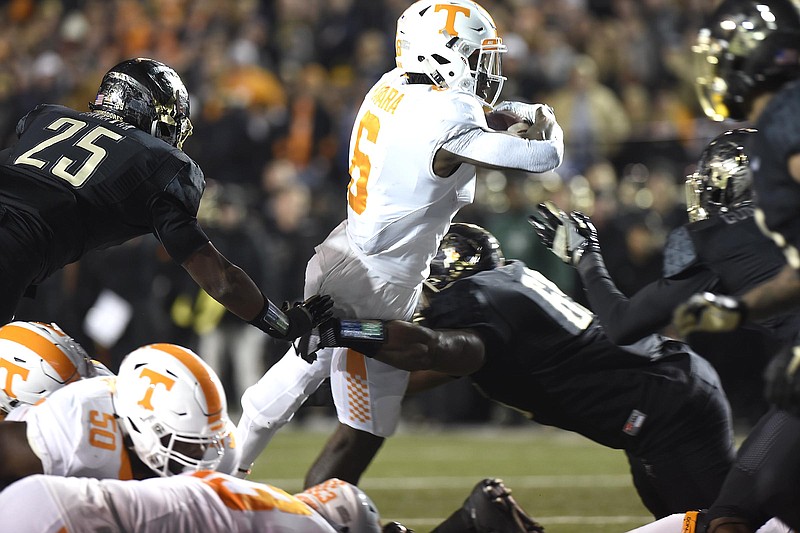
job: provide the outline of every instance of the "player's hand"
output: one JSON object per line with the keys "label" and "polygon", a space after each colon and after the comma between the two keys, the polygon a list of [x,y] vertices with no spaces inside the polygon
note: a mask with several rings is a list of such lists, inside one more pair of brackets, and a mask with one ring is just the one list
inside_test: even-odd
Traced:
{"label": "player's hand", "polygon": [[599,238],[598,240],[597,230],[590,217],[579,211],[574,211],[570,214],[570,218],[575,225],[576,230],[580,235],[586,239],[585,250],[589,250],[589,249],[600,252]]}
{"label": "player's hand", "polygon": [[561,135],[561,129],[556,120],[555,115],[551,107],[546,105],[542,105],[536,109],[533,123],[522,136],[531,140],[549,140]]}
{"label": "player's hand", "polygon": [[284,338],[288,340],[292,340],[308,333],[316,326],[332,317],[333,301],[330,296],[317,294],[310,297],[302,303],[297,302],[291,306],[284,304],[284,312],[289,322],[288,330]]}
{"label": "player's hand", "polygon": [[706,292],[701,294],[696,294],[691,297],[687,301],[676,308],[673,315],[673,322],[681,336],[685,336],[693,332],[720,332],[733,331],[743,322],[746,311],[744,304],[740,301],[731,297]]}
{"label": "player's hand", "polygon": [[765,371],[765,395],[768,401],[779,408],[795,415],[800,415],[800,345],[794,345],[783,350],[772,359]]}
{"label": "player's hand", "polygon": [[550,201],[539,204],[538,209],[538,217],[534,215],[529,216],[528,221],[534,228],[542,243],[564,262],[570,265],[575,265],[581,258],[588,244],[587,238],[578,231],[577,222]]}

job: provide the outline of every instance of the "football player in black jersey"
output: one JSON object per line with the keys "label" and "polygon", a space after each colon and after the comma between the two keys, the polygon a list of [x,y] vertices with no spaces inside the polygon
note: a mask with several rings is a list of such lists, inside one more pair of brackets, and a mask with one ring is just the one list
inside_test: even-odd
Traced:
{"label": "football player in black jersey", "polygon": [[[747,120],[758,130],[748,148],[753,172],[757,220],[762,228],[783,249],[787,264],[777,276],[738,297],[723,296],[710,293],[698,293],[675,311],[674,323],[684,333],[695,331],[730,331],[745,322],[759,320],[797,307],[800,302],[800,107],[800,8],[795,0],[725,0],[716,8],[699,34],[694,48],[700,69],[697,78],[700,100],[707,115],[713,119]],[[770,515],[779,517],[796,531],[800,529],[800,398],[800,351],[796,345],[775,357],[767,370],[766,396],[780,408],[766,415],[753,430],[741,446],[735,463],[719,497],[707,514],[710,524],[708,532],[754,532]]]}
{"label": "football player in black jersey", "polygon": [[[680,342],[654,334],[622,348],[610,339],[594,315],[562,292],[553,282],[518,261],[505,261],[495,237],[476,225],[453,223],[431,265],[431,274],[426,283],[426,307],[421,311],[422,325],[399,321],[386,322],[386,340],[373,348],[357,347],[383,362],[412,371],[409,391],[430,387],[466,375],[488,398],[517,409],[539,423],[577,432],[603,445],[626,451],[635,484],[643,503],[657,518],[710,504],[715,497],[734,457],[730,411],[716,373],[709,363]],[[348,336],[358,324],[334,320],[334,337]],[[329,337],[323,324],[322,337]],[[457,528],[436,531],[465,531]]]}
{"label": "football player in black jersey", "polygon": [[153,59],[139,58],[124,61],[106,72],[89,112],[80,112],[58,105],[40,105],[20,120],[17,126],[18,142],[0,153],[0,324],[11,320],[22,296],[64,265],[77,261],[88,251],[108,247],[148,233],[155,234],[174,261],[182,265],[199,286],[233,313],[277,338],[294,339],[328,316],[332,305],[329,297],[316,295],[303,303],[281,309],[264,296],[250,277],[218,252],[198,224],[196,215],[205,184],[202,170],[180,149],[192,131],[187,90],[175,70]]}
{"label": "football player in black jersey", "polygon": [[[775,276],[786,265],[780,250],[757,226],[754,215],[751,170],[746,144],[757,133],[752,129],[737,129],[723,133],[712,140],[702,153],[695,172],[686,179],[687,210],[690,222],[674,230],[669,236],[664,252],[663,277],[649,284],[629,298],[618,290],[607,270],[590,219],[576,211],[572,213],[573,220],[553,205],[539,205],[539,216],[530,219],[543,243],[578,271],[592,309],[598,316],[608,336],[617,344],[627,344],[670,325],[674,309],[696,292],[709,291],[738,295]],[[690,345],[717,368],[726,391],[737,390],[731,398],[734,415],[751,427],[768,409],[764,399],[762,374],[767,362],[784,346],[790,343],[800,329],[800,313],[792,313],[750,324],[733,336],[720,339],[719,335],[695,334],[687,338]],[[574,261],[572,256],[554,248],[556,231],[565,231],[571,224],[579,224],[588,240],[576,252],[580,261]]]}

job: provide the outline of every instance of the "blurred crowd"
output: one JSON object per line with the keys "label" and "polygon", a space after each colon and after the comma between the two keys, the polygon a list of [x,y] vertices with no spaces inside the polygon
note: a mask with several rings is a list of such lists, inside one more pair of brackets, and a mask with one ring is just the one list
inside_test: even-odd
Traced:
{"label": "blurred crowd", "polygon": [[[92,100],[104,72],[123,59],[143,55],[169,64],[179,72],[190,93],[194,134],[183,147],[205,172],[207,188],[199,216],[210,237],[227,257],[244,268],[274,301],[301,300],[305,265],[317,243],[344,217],[348,170],[347,151],[353,118],[364,95],[382,73],[394,67],[394,33],[397,18],[412,0],[0,0],[0,138],[4,147],[13,141],[16,122],[38,103],[60,103],[83,111]],[[574,273],[543,248],[525,220],[539,202],[550,199],[566,210],[579,209],[594,217],[608,267],[623,292],[629,294],[661,275],[661,250],[668,231],[687,221],[682,184],[706,144],[724,128],[702,118],[693,91],[690,44],[714,0],[483,0],[508,48],[502,68],[508,78],[502,99],[550,103],[565,133],[565,163],[553,174],[484,172],[479,176],[477,202],[459,212],[457,220],[479,223],[499,237],[507,257],[519,258],[541,271],[579,301],[585,302]],[[120,357],[148,341],[175,342],[195,349],[223,375],[234,410],[243,389],[254,382],[287,347],[237,319],[199,290],[180,267],[172,263],[153,237],[145,237],[90,256],[49,279],[18,313],[18,319],[55,321],[115,370]],[[408,416],[447,422],[491,418],[493,414],[467,391],[456,392],[460,402],[447,401],[443,400],[411,406]]]}

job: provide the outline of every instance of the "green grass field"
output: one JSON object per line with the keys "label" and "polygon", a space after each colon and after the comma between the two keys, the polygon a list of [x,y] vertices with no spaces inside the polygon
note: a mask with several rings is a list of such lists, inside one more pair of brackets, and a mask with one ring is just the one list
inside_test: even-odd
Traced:
{"label": "green grass field", "polygon": [[[501,477],[523,507],[552,533],[621,533],[652,520],[633,489],[624,453],[602,447],[574,434],[533,425],[520,428],[506,429],[495,425],[474,429],[438,430],[403,429],[386,443],[362,479],[361,486],[375,501],[384,520],[398,520],[419,533],[427,532],[459,506],[475,484],[484,477]],[[291,492],[300,491],[306,470],[329,436],[327,430],[299,430],[291,424],[279,432],[254,468],[252,479],[270,483]]]}

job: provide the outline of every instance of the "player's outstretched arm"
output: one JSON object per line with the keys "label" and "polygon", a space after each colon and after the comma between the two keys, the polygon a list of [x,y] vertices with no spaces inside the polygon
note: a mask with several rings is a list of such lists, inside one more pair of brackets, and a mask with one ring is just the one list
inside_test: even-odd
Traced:
{"label": "player's outstretched arm", "polygon": [[409,371],[422,370],[434,370],[454,376],[468,375],[479,369],[484,362],[484,343],[477,333],[470,329],[448,330],[435,330],[405,321],[395,320],[386,322],[370,320],[332,319],[320,326],[319,330],[320,340],[319,347],[332,346],[342,346],[351,348],[367,356],[400,369]]}
{"label": "player's outstretched arm", "polygon": [[253,280],[240,268],[232,263],[215,248],[212,243],[208,243],[196,251],[181,264],[203,290],[233,313],[276,338],[294,339],[308,332],[318,324],[330,318],[333,302],[329,296],[315,295],[304,302],[280,308],[264,296]]}
{"label": "player's outstretched arm", "polygon": [[30,475],[44,473],[41,461],[31,448],[27,439],[27,423],[18,421],[1,421],[0,426],[0,472],[0,490],[17,480]]}

